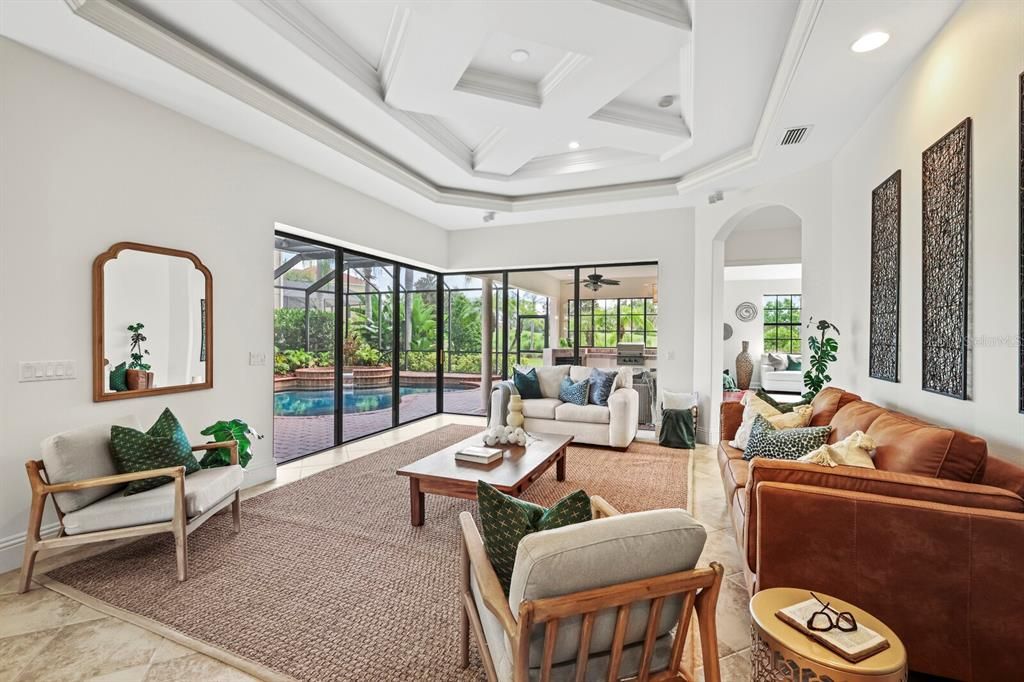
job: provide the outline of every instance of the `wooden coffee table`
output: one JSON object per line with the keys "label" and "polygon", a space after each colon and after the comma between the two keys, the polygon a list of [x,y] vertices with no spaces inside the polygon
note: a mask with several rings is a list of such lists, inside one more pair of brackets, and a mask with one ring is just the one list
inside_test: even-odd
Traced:
{"label": "wooden coffee table", "polygon": [[556,465],[557,481],[565,481],[565,457],[567,448],[574,438],[567,435],[532,433],[532,441],[525,446],[496,445],[504,451],[504,458],[486,465],[455,461],[454,454],[467,445],[482,446],[482,432],[400,468],[396,474],[409,477],[410,487],[411,522],[414,527],[424,524],[424,494],[428,493],[466,499],[476,499],[477,482],[483,480],[505,494],[520,497],[552,464]]}

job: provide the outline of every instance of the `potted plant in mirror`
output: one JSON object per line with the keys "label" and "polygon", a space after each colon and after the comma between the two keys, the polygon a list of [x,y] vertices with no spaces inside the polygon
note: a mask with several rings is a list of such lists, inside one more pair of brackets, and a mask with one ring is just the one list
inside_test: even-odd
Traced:
{"label": "potted plant in mirror", "polygon": [[126,383],[129,390],[139,390],[151,388],[153,384],[153,375],[150,371],[151,365],[144,362],[145,356],[150,355],[149,350],[144,349],[142,345],[148,339],[143,333],[144,323],[138,322],[132,325],[128,325],[127,329],[130,333],[130,356],[131,360],[126,371]]}

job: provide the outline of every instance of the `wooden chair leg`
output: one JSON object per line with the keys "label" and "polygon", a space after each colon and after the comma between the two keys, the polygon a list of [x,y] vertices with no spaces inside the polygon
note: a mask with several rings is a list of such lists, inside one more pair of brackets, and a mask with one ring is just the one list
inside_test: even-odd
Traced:
{"label": "wooden chair leg", "polygon": [[724,573],[723,567],[718,562],[713,562],[710,567],[716,572],[714,583],[702,590],[696,599],[696,606],[704,670],[704,678],[706,682],[720,682],[721,678],[717,640],[716,612],[717,602]]}
{"label": "wooden chair leg", "polygon": [[466,603],[466,598],[471,592],[470,579],[470,562],[465,539],[461,531],[459,535],[460,555],[460,613],[459,644],[460,666],[463,670],[469,667],[469,616]]}
{"label": "wooden chair leg", "polygon": [[240,489],[234,493],[234,500],[232,504],[233,528],[236,533],[240,532],[241,528],[241,504]]}
{"label": "wooden chair leg", "polygon": [[184,494],[184,480],[180,476],[174,479],[175,493],[175,506],[172,525],[176,549],[177,575],[178,581],[185,581],[187,577],[187,551],[188,535],[186,526],[187,522]]}
{"label": "wooden chair leg", "polygon": [[29,518],[25,541],[24,556],[19,585],[19,593],[24,593],[30,590],[35,561],[38,551],[36,547],[40,539],[40,531],[45,505],[46,495],[33,492]]}

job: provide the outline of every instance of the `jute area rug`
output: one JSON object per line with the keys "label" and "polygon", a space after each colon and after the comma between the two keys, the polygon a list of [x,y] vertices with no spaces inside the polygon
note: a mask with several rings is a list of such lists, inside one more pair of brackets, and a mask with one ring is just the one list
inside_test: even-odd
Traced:
{"label": "jute area rug", "polygon": [[[229,514],[220,514],[189,537],[190,578],[182,584],[175,580],[173,539],[168,535],[154,536],[50,572],[49,587],[94,599],[137,617],[133,622],[200,641],[204,652],[232,663],[251,661],[259,665],[243,667],[259,675],[304,680],[484,680],[476,651],[468,671],[458,666],[458,556],[457,515],[463,510],[475,511],[476,502],[426,495],[426,524],[416,529],[409,524],[408,480],[394,473],[399,467],[480,431],[478,427],[451,425],[243,501],[243,531],[233,534]],[[582,446],[569,447],[566,482],[557,483],[553,467],[523,497],[545,506],[578,489],[602,496],[622,512],[687,506],[689,452],[636,442],[625,452]]]}

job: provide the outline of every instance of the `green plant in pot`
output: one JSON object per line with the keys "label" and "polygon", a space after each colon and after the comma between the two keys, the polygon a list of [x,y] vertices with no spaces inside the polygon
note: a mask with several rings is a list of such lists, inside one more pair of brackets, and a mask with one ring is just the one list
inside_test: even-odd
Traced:
{"label": "green plant in pot", "polygon": [[150,371],[151,365],[145,362],[145,357],[150,354],[149,350],[143,348],[143,344],[147,339],[142,330],[146,327],[143,323],[139,322],[127,326],[127,330],[130,334],[130,360],[126,373],[126,382],[129,390],[138,390],[152,387],[154,377]]}
{"label": "green plant in pot", "polygon": [[[265,437],[253,429],[244,421],[238,418],[226,421],[219,421],[202,430],[201,434],[212,438],[211,442],[237,441],[238,446],[239,464],[245,468],[253,456],[252,441],[261,439]],[[217,448],[206,452],[198,464],[205,469],[230,465],[230,451],[226,448]]]}
{"label": "green plant in pot", "polygon": [[839,344],[837,339],[832,336],[831,332],[838,336],[840,332],[834,325],[826,320],[819,320],[814,327],[820,332],[820,338],[812,335],[806,340],[811,353],[809,360],[809,368],[804,374],[803,383],[808,390],[801,396],[807,400],[812,400],[832,378],[828,373],[829,364],[836,361]]}

